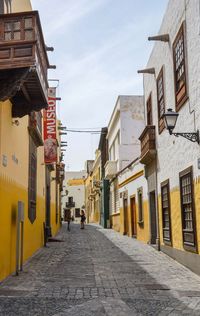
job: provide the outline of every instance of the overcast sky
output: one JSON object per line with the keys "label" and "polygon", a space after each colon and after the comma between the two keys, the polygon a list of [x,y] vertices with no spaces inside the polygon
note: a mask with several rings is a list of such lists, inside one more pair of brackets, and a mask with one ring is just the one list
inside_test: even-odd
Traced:
{"label": "overcast sky", "polygon": [[[158,33],[168,0],[49,0],[32,0],[33,9],[39,11],[46,44],[55,48],[54,52],[49,54],[50,64],[57,64],[57,69],[49,72],[49,78],[59,79],[58,95],[63,99],[58,104],[58,116],[67,128],[100,128],[107,125],[118,95],[142,94],[142,75],[137,75],[137,70],[145,67],[152,48],[152,43],[147,41],[147,37]],[[68,141],[68,146],[65,155],[66,170],[82,170],[86,160],[93,159],[95,150],[98,146],[99,136],[95,135],[69,133],[63,137],[63,141]]]}

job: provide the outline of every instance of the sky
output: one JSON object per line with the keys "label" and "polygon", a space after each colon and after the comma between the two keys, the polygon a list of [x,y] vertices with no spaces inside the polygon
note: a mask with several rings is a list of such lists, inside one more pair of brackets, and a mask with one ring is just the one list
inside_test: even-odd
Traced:
{"label": "sky", "polygon": [[[50,85],[58,85],[57,94],[63,100],[57,103],[57,114],[63,125],[69,128],[95,128],[99,130],[103,127],[107,126],[117,99],[118,95],[143,95],[142,75],[137,74],[137,70],[145,68],[153,46],[153,42],[148,42],[147,37],[158,33],[167,4],[168,0],[46,0],[31,0],[33,9],[39,11],[43,31],[46,44],[54,47],[54,52],[49,53],[50,64],[58,66],[56,70],[49,70],[49,79],[59,79],[59,83],[50,81]],[[68,132],[66,136],[62,136],[62,140],[68,142],[65,154],[66,171],[84,170],[85,160],[94,159],[95,151],[98,147],[99,135],[80,133],[72,133]]]}

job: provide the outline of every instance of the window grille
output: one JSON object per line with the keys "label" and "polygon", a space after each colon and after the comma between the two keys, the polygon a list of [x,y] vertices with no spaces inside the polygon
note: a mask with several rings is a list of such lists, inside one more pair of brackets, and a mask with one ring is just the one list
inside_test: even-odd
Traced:
{"label": "window grille", "polygon": [[186,59],[185,38],[185,24],[184,22],[181,26],[181,27],[173,44],[173,52],[174,72],[175,89],[176,107],[177,112],[185,102],[187,98],[187,92],[186,63]]}
{"label": "window grille", "polygon": [[146,104],[147,112],[147,125],[153,125],[152,112],[152,100],[151,93],[148,99]]}
{"label": "window grille", "polygon": [[195,221],[194,204],[193,187],[192,168],[189,168],[184,171],[180,173],[180,188],[181,200],[182,220],[183,242],[185,246],[197,247],[196,246],[196,238]]}
{"label": "window grille", "polygon": [[171,230],[170,211],[170,196],[169,181],[167,180],[161,184],[161,197],[162,211],[162,215],[163,233],[163,239],[165,243],[167,243],[171,244]]}
{"label": "window grille", "polygon": [[163,68],[162,68],[159,75],[157,79],[157,94],[158,112],[158,129],[160,134],[164,128],[165,125],[164,124],[163,114],[165,113],[165,106],[164,91],[164,87],[163,72]]}

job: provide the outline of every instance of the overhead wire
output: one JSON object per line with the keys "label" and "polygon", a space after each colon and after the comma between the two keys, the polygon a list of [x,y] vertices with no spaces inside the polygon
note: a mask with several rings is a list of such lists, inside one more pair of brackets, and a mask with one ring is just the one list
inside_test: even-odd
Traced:
{"label": "overhead wire", "polygon": [[104,134],[106,133],[96,130],[97,131],[93,130],[81,130],[69,129],[65,129],[66,132],[83,133],[98,134]]}

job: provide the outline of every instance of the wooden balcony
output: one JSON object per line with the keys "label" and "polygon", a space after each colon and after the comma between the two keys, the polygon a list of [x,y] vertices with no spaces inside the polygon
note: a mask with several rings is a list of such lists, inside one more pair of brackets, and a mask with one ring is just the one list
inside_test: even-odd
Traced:
{"label": "wooden balcony", "polygon": [[31,113],[29,117],[29,124],[28,128],[29,132],[33,139],[37,147],[42,146],[44,145],[43,141],[42,130],[42,116],[41,112],[31,112]]}
{"label": "wooden balcony", "polygon": [[141,157],[140,161],[141,163],[146,165],[150,163],[155,159],[156,155],[156,151],[155,132],[155,126],[147,125],[139,138],[139,139],[141,143]]}
{"label": "wooden balcony", "polygon": [[0,15],[0,101],[4,101],[10,99],[12,103],[12,117],[20,117],[29,114],[33,111],[38,111],[48,106],[47,93],[48,86],[47,75],[47,69],[50,67],[43,36],[39,15],[37,11],[32,11],[30,12],[24,12]]}

